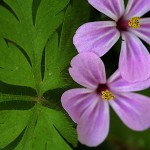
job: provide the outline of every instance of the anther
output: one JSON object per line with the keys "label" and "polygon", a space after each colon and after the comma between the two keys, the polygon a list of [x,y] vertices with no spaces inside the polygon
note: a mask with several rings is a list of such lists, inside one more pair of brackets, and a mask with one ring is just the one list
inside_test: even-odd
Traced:
{"label": "anther", "polygon": [[139,17],[134,17],[130,18],[130,21],[128,22],[128,26],[132,27],[132,29],[140,28],[140,26]]}
{"label": "anther", "polygon": [[107,101],[109,100],[113,100],[115,97],[109,90],[106,90],[101,92],[102,93],[102,97],[101,95],[102,99],[103,99]]}

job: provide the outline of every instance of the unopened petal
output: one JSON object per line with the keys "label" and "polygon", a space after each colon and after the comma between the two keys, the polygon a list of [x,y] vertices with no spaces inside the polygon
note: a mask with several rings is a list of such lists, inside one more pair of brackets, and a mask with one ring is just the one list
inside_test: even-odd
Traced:
{"label": "unopened petal", "polygon": [[103,56],[107,51],[111,49],[111,48],[118,40],[120,36],[120,32],[118,31],[116,27],[116,23],[112,21],[99,21],[97,22],[93,22],[87,23],[83,25],[77,30],[75,35],[73,39],[73,42],[79,53],[83,52],[87,52],[88,51],[93,52],[100,56]]}
{"label": "unopened petal", "polygon": [[122,0],[88,0],[89,3],[95,8],[99,11],[103,13],[111,18],[116,21],[123,15],[124,11],[124,1]]}
{"label": "unopened petal", "polygon": [[115,100],[111,101],[109,101],[111,106],[120,118],[124,123],[127,126],[131,129],[133,130],[140,131],[144,130],[150,127],[150,98],[139,94],[131,93],[123,93],[119,95],[117,95]]}
{"label": "unopened petal", "polygon": [[106,77],[104,64],[100,58],[95,54],[91,52],[87,52],[79,54],[72,59],[71,64],[72,67],[69,70],[69,72],[74,81],[75,81],[81,85],[90,89],[91,89],[95,90],[101,82],[101,84],[107,83],[106,82]]}
{"label": "unopened petal", "polygon": [[104,141],[108,134],[109,128],[109,107],[107,102],[102,100],[97,99],[97,102],[95,101],[88,107],[82,115],[79,121],[77,128],[78,135],[78,139],[81,143],[91,147],[96,146],[100,144]]}
{"label": "unopened petal", "polygon": [[137,82],[145,80],[149,78],[150,76],[150,55],[148,51],[144,45],[140,40],[140,39],[133,34],[128,32],[123,32],[122,35],[122,39],[125,41],[122,41],[121,51],[120,55],[119,64],[119,69],[123,78],[129,82]]}

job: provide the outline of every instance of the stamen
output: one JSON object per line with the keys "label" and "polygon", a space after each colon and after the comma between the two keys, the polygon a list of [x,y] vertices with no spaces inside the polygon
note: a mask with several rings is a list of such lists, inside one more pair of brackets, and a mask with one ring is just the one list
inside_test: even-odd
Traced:
{"label": "stamen", "polygon": [[115,97],[110,91],[106,90],[101,92],[102,94],[102,96],[101,96],[104,100],[108,101],[109,100],[113,100]]}
{"label": "stamen", "polygon": [[140,26],[139,17],[134,17],[130,18],[130,21],[128,22],[128,26],[132,27],[132,29],[140,28]]}

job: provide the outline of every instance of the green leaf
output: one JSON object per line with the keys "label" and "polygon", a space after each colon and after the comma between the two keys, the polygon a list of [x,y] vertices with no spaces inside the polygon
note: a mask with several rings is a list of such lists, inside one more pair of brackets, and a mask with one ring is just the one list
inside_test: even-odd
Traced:
{"label": "green leaf", "polygon": [[4,147],[10,143],[19,136],[21,132],[25,129],[26,125],[28,122],[30,111],[20,111],[14,110],[12,111],[6,110],[2,111],[0,111],[0,149],[4,148]]}
{"label": "green leaf", "polygon": [[[0,39],[0,57],[1,55],[0,65],[1,69],[0,70],[0,78],[3,82],[16,85],[23,85],[28,86],[34,88],[35,88],[34,81],[34,80],[31,67],[29,63],[25,57],[22,53],[16,46],[11,43],[10,43],[7,45],[5,41],[1,38]],[[25,79],[27,80],[24,80]]]}
{"label": "green leaf", "polygon": [[[62,150],[60,149],[72,150],[68,143],[72,144],[75,147],[77,144],[76,130],[72,127],[72,122],[63,114],[65,113],[44,107],[45,106],[50,107],[48,106],[54,105],[47,100],[42,96],[45,91],[41,90],[43,86],[42,73],[43,53],[44,49],[47,49],[47,42],[52,35],[56,35],[56,31],[59,28],[63,21],[65,8],[69,2],[69,0],[37,0],[39,1],[31,0],[25,2],[18,0],[13,1],[9,0],[4,0],[0,6],[0,77],[0,83],[6,83],[8,87],[14,85],[14,91],[10,91],[3,89],[3,84],[1,88],[0,99],[0,134],[1,132],[0,141],[0,149],[9,149],[13,145],[14,149],[18,150],[27,149],[31,150],[51,149]],[[14,94],[18,86],[25,86],[30,89],[34,89],[36,92],[35,96],[22,95],[21,93]],[[58,58],[62,55],[59,53],[50,53],[46,50],[46,59],[49,55]],[[56,70],[52,66],[52,70],[59,76],[61,70]],[[49,83],[50,89],[56,88],[56,86]],[[11,107],[18,103],[20,104],[16,107]],[[50,43],[49,46],[52,47],[54,43]],[[59,42],[58,37],[56,37],[56,42]],[[7,105],[7,111],[6,109],[3,105]],[[20,109],[18,110],[10,110],[12,109]],[[32,105],[36,102],[35,106]],[[55,80],[57,80],[57,76]]]}
{"label": "green leaf", "polygon": [[55,32],[51,37],[45,49],[45,72],[43,82],[43,92],[48,90],[49,89],[53,89],[58,88],[62,86],[63,83],[64,85],[63,77],[61,72],[61,68],[59,67],[60,61],[59,63],[59,58],[61,54],[58,46],[59,46],[58,43],[58,34]]}
{"label": "green leaf", "polygon": [[[17,111],[18,114],[17,115],[18,117],[11,120],[14,123],[12,125],[14,125],[15,124],[16,126],[11,126],[11,124],[9,124],[7,123],[7,118],[4,117],[3,122],[2,122],[4,124],[2,127],[5,126],[6,129],[6,128],[11,126],[11,130],[8,131],[7,133],[3,132],[4,137],[6,136],[7,137],[1,140],[0,148],[4,148],[7,144],[10,144],[8,142],[11,142],[13,140],[20,134],[21,134],[22,130],[25,129],[22,139],[21,139],[20,143],[17,146],[15,150],[29,149],[32,150],[36,149],[36,150],[46,149],[49,150],[50,149],[62,150],[62,149],[71,150],[70,146],[65,141],[63,138],[64,138],[75,146],[77,144],[75,139],[76,139],[76,133],[75,133],[75,130],[73,130],[71,123],[68,120],[64,115],[63,113],[55,110],[49,109],[37,104],[35,107],[30,110],[26,110],[26,111]],[[10,118],[16,115],[13,115],[16,111],[10,111],[9,114],[11,113],[12,115]],[[11,137],[11,140],[8,141],[8,140],[4,142],[4,140],[8,139]],[[23,113],[29,114],[27,115],[25,117],[23,116]],[[3,128],[0,127],[0,131],[2,131]],[[23,116],[24,118],[23,119],[20,119]],[[16,119],[20,119],[18,122]],[[8,137],[9,136],[9,134],[11,135],[9,138]],[[23,122],[23,119],[25,120],[25,121]],[[17,131],[16,130],[17,127],[18,127]],[[13,134],[15,132],[15,135]],[[63,135],[63,138],[61,137]],[[71,137],[70,135],[72,135]],[[9,134],[6,134],[9,133]],[[26,120],[25,119],[26,118]]]}
{"label": "green leaf", "polygon": [[66,11],[61,33],[60,40],[60,42],[57,33],[54,33],[50,39],[46,47],[45,52],[45,73],[43,81],[43,92],[47,91],[48,90],[58,88],[62,88],[68,86],[68,84],[66,78],[66,73],[63,72],[67,69],[73,56],[77,55],[77,51],[75,48],[73,44],[73,37],[75,33],[75,32],[79,26],[88,21],[90,14],[90,8],[86,0],[80,1],[81,0],[77,0],[73,1],[73,6],[69,5]]}
{"label": "green leaf", "polygon": [[64,7],[68,4],[69,0],[64,0],[60,1],[56,0],[43,0],[40,5],[39,9],[38,9],[36,18],[35,27],[37,31],[38,31],[36,35],[37,37],[37,48],[40,48],[40,46],[42,50],[45,46],[49,37],[59,26],[62,23],[64,15],[63,13],[60,13]]}
{"label": "green leaf", "polygon": [[[76,135],[77,136],[75,131],[73,127],[72,129],[72,124],[69,122],[72,120],[68,120],[67,116],[61,112],[60,111],[56,111],[52,109],[50,109],[44,108],[44,116],[47,118],[45,118],[49,123],[50,125],[51,123],[52,122],[55,128],[59,131],[60,135],[64,135],[63,136],[68,142],[73,144],[74,148],[75,147],[77,146],[77,142],[76,137],[77,139]],[[49,115],[50,114],[52,115]]]}
{"label": "green leaf", "polygon": [[[60,2],[59,1],[49,0],[42,0],[39,5],[36,15],[35,20],[35,26],[32,14],[32,4],[33,0],[29,0],[25,3],[21,0],[12,1],[10,0],[6,0],[3,2],[7,3],[8,7],[10,7],[10,9],[7,9],[2,6],[0,6],[0,18],[1,22],[0,27],[0,36],[13,42],[21,48],[31,62],[31,67],[29,72],[29,66],[28,68],[24,68],[26,72],[25,72],[24,76],[20,75],[17,79],[12,77],[11,74],[7,74],[7,82],[6,81],[5,73],[1,74],[2,77],[0,79],[1,80],[6,83],[18,85],[34,87],[38,94],[38,95],[42,95],[40,88],[42,83],[41,68],[42,53],[49,37],[55,30],[59,27],[63,20],[63,13],[61,12],[67,4],[68,4],[69,0],[64,0]],[[24,83],[27,80],[23,80],[21,79],[28,74],[27,79],[28,83]],[[19,55],[19,50],[17,51],[16,49],[15,55]],[[14,72],[13,76],[17,76],[18,72]],[[8,51],[8,48],[6,48],[2,51]],[[29,76],[29,75],[32,76],[31,81]],[[25,57],[24,60],[22,63],[26,62],[25,61]],[[4,48],[0,47],[0,50]],[[1,55],[0,55],[1,58],[3,56]],[[7,54],[10,52],[6,52]],[[18,78],[21,76],[22,78]],[[11,8],[12,11],[10,11]],[[4,69],[3,72],[5,71]]]}

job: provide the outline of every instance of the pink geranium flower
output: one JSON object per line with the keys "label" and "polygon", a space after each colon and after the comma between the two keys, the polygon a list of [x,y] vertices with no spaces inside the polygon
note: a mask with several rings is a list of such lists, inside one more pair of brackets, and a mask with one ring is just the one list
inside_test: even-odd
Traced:
{"label": "pink geranium flower", "polygon": [[142,81],[150,77],[150,55],[148,51],[142,43],[139,38],[150,44],[150,18],[139,18],[144,14],[150,10],[150,0],[129,0],[125,11],[124,0],[87,0],[92,6],[112,19],[114,21],[100,21],[87,23],[81,26],[77,31],[75,35],[73,40],[76,47],[79,53],[81,52],[90,51],[94,52],[100,56],[103,56],[118,40],[121,35],[122,41],[123,39],[122,43],[120,56],[119,63],[119,69],[121,74],[124,79],[130,82]]}
{"label": "pink geranium flower", "polygon": [[64,108],[68,113],[72,119],[77,125],[78,138],[81,143],[90,146],[96,146],[104,141],[104,140],[108,134],[109,128],[109,104],[111,106],[126,126],[131,129],[139,131],[147,129],[150,125],[150,98],[133,92],[145,89],[150,86],[150,78],[144,81],[137,83],[130,83],[124,80],[120,75],[119,71],[116,71],[107,81],[106,79],[105,68],[103,63],[99,57],[96,54],[90,52],[82,53],[73,58],[71,62],[71,66],[73,66],[69,69],[69,73],[76,82],[85,87],[83,88],[72,89],[65,92],[62,96],[61,101]]}

